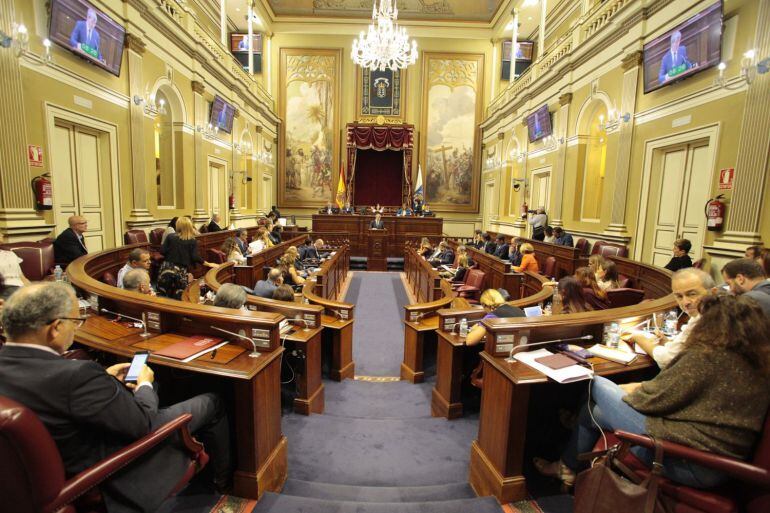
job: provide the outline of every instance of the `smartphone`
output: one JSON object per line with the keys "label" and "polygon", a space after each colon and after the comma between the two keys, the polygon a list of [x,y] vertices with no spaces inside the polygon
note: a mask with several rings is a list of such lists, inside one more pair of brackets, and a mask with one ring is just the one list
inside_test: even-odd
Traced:
{"label": "smartphone", "polygon": [[136,383],[140,372],[146,363],[149,356],[149,352],[144,351],[135,353],[128,370],[124,380],[125,383]]}

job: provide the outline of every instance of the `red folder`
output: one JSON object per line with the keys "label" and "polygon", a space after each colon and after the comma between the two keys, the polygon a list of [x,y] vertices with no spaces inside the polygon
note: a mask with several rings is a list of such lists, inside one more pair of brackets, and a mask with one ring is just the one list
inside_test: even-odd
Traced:
{"label": "red folder", "polygon": [[153,355],[162,356],[182,360],[214,346],[222,342],[224,338],[205,336],[194,336],[177,343],[172,344],[161,350],[153,352]]}

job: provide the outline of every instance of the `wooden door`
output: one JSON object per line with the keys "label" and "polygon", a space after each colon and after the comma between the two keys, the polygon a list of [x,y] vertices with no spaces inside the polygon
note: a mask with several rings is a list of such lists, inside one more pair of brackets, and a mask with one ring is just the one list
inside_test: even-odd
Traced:
{"label": "wooden door", "polygon": [[532,183],[530,192],[529,205],[529,209],[536,209],[540,207],[545,207],[546,213],[550,213],[550,170],[546,170],[544,171],[534,171],[532,175]]}
{"label": "wooden door", "polygon": [[226,172],[226,168],[223,164],[215,162],[209,162],[209,203],[212,216],[216,213],[221,215],[220,225],[224,228],[228,226],[227,191],[225,184]]}

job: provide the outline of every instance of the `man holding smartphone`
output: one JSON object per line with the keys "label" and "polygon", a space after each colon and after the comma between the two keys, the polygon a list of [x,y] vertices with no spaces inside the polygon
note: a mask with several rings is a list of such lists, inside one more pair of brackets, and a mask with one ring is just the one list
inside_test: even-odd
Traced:
{"label": "man holding smartphone", "polygon": [[[23,404],[35,412],[48,429],[59,450],[68,476],[74,475],[184,413],[192,413],[189,430],[204,441],[217,488],[227,489],[231,472],[229,432],[226,414],[219,398],[214,394],[203,394],[166,408],[158,409],[158,397],[153,387],[154,373],[148,365],[142,365],[136,376],[136,383],[124,383],[130,364],[122,363],[104,369],[95,361],[65,359],[61,356],[72,344],[75,330],[83,324],[73,289],[65,283],[39,283],[20,289],[2,306],[2,324],[8,341],[0,351],[0,394]],[[180,480],[187,466],[187,455],[171,443],[164,443],[148,456],[116,473],[100,487],[108,512],[155,511]]]}

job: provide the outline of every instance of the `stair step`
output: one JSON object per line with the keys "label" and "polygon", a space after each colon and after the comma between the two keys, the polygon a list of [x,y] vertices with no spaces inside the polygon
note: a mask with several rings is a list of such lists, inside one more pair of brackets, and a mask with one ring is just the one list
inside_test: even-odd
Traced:
{"label": "stair step", "polygon": [[502,508],[493,497],[426,502],[376,502],[338,501],[285,495],[266,492],[254,509],[252,513],[469,513],[502,513]]}
{"label": "stair step", "polygon": [[285,495],[329,500],[377,503],[400,502],[445,501],[451,500],[475,498],[476,496],[469,484],[465,482],[441,485],[400,487],[356,486],[288,479],[281,493]]}

